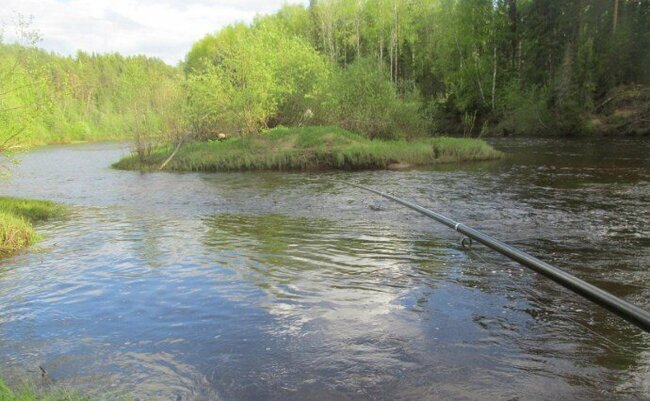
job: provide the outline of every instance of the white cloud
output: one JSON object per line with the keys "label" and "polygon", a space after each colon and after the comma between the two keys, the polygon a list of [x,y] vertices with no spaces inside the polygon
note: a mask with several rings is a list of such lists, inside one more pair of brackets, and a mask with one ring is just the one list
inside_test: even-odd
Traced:
{"label": "white cloud", "polygon": [[[10,0],[0,0],[0,20],[7,24],[15,13],[34,16],[33,26],[39,30],[43,37],[40,47],[64,54],[73,54],[78,50],[90,52],[119,52],[127,55],[144,54],[161,58],[173,65],[183,58],[194,42],[208,33],[213,32],[228,24],[240,21],[249,22],[258,14],[272,13],[286,3],[307,4],[307,0],[225,0],[219,1],[203,0]],[[11,40],[11,32],[7,32],[7,38]]]}

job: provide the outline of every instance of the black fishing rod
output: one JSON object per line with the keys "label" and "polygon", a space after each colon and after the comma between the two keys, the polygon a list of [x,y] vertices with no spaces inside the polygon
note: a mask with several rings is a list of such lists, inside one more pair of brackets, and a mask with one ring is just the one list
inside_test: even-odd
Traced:
{"label": "black fishing rod", "polygon": [[633,304],[621,299],[602,289],[586,282],[562,270],[481,232],[477,230],[413,203],[383,192],[365,186],[347,183],[350,185],[376,194],[401,204],[449,227],[473,240],[475,240],[492,249],[547,277],[566,288],[603,307],[622,318],[644,330],[645,332],[650,333],[650,313]]}

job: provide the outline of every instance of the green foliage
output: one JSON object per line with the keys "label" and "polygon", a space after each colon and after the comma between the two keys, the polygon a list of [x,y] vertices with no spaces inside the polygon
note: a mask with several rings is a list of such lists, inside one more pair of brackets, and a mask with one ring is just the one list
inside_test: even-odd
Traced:
{"label": "green foliage", "polygon": [[6,197],[0,197],[0,211],[11,214],[26,219],[31,222],[45,220],[57,217],[62,217],[65,213],[65,208],[56,203],[48,201],[22,199]]}
{"label": "green foliage", "polygon": [[153,58],[79,54],[75,57],[60,57],[32,48],[39,36],[29,29],[29,21],[21,21],[25,46],[0,44],[0,150],[2,154],[34,144],[83,140],[134,137],[138,156],[144,161],[160,143],[178,143],[192,134],[196,138],[214,138],[219,133],[251,135],[279,125],[300,126],[312,124],[336,124],[372,138],[414,138],[427,132],[476,134],[481,132],[545,133],[577,134],[585,130],[588,117],[615,87],[650,83],[650,2],[621,0],[498,0],[322,0],[310,2],[310,6],[286,5],[274,15],[259,17],[251,25],[239,24],[227,27],[196,42],[181,68],[172,68]]}
{"label": "green foliage", "polygon": [[0,110],[0,144],[12,142],[12,151],[33,145],[58,142],[128,138],[138,131],[159,132],[167,131],[168,122],[162,112],[180,96],[181,76],[178,71],[158,60],[144,57],[124,57],[117,55],[89,55],[81,52],[74,58],[57,56],[40,50],[14,45],[0,45]]}
{"label": "green foliage", "polygon": [[549,130],[554,126],[553,117],[548,104],[548,89],[537,89],[533,88],[528,90],[521,89],[520,82],[514,81],[505,87],[497,105],[497,112],[503,113],[496,127],[496,132],[502,134],[508,135],[513,134],[540,135]]}
{"label": "green foliage", "polygon": [[262,21],[252,27],[239,25],[227,28],[216,35],[210,35],[195,45],[187,57],[186,68],[189,73],[187,81],[189,100],[189,118],[195,130],[203,137],[213,137],[220,132],[251,134],[277,124],[299,124],[314,102],[320,86],[330,74],[330,70],[324,59],[303,40],[289,34],[282,26],[270,21]]}
{"label": "green foliage", "polygon": [[323,122],[340,126],[352,131],[362,133],[372,138],[392,139],[417,136],[423,134],[423,123],[419,113],[419,103],[416,99],[409,101],[405,101],[399,98],[395,86],[384,71],[377,68],[376,60],[366,59],[359,59],[346,68],[339,71],[329,82],[328,95],[323,101],[319,110]]}
{"label": "green foliage", "polygon": [[[464,115],[477,115],[477,122],[493,124],[501,120],[521,120],[526,108],[536,109],[524,128],[520,132],[553,132],[576,133],[582,130],[585,115],[615,86],[633,83],[650,83],[647,66],[650,56],[650,3],[620,0],[569,1],[559,0],[540,1],[520,0],[491,1],[487,0],[374,0],[341,2],[336,0],[320,0],[311,8],[313,31],[312,43],[332,61],[344,67],[359,58],[376,58],[378,68],[383,68],[397,85],[401,97],[411,89],[403,83],[413,83],[422,97],[432,126],[447,129],[453,125],[460,126]],[[519,88],[525,105],[512,102],[514,85]],[[538,122],[534,130],[530,125],[534,121]]]}
{"label": "green foliage", "polygon": [[[176,156],[168,165],[168,169],[178,171],[282,170],[329,169],[359,169],[388,168],[391,164],[402,163],[409,165],[428,165],[437,163],[496,159],[502,157],[500,153],[484,142],[476,139],[470,139],[439,137],[407,141],[370,140],[363,136],[335,127],[316,127],[290,128],[278,127],[258,136],[238,137],[222,142],[216,141],[192,143],[182,147]],[[123,159],[113,166],[120,169],[139,169],[158,168],[173,150],[169,147],[157,149],[144,164],[135,155]]]}

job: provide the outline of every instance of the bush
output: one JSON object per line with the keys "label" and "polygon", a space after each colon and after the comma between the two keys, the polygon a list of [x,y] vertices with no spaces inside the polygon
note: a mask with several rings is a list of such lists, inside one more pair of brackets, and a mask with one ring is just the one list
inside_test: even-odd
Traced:
{"label": "bush", "polygon": [[193,122],[195,130],[205,138],[213,137],[220,132],[245,134],[256,133],[264,129],[281,124],[296,125],[302,124],[316,102],[318,94],[330,73],[330,68],[325,60],[304,40],[289,34],[280,26],[269,21],[265,23],[261,22],[253,27],[241,25],[227,28],[216,35],[210,35],[195,45],[188,57],[189,120]]}
{"label": "bush", "polygon": [[418,136],[424,132],[424,122],[419,111],[419,102],[415,99],[407,101],[402,100],[398,97],[396,89],[384,71],[378,68],[375,60],[362,58],[356,61],[345,69],[339,70],[330,82],[327,95],[322,101],[319,116],[325,123],[339,125],[346,129],[364,134],[370,138],[395,139],[402,137],[411,137]]}
{"label": "bush", "polygon": [[411,139],[419,137],[426,133],[429,129],[425,119],[422,116],[421,107],[422,109],[422,102],[418,99],[408,99],[395,102],[391,114],[394,132],[394,137]]}
{"label": "bush", "polygon": [[542,133],[554,129],[554,127],[551,111],[548,105],[549,101],[548,89],[534,89],[526,91],[522,90],[518,81],[513,81],[504,90],[498,105],[498,111],[501,116],[500,121],[496,128],[497,133],[506,134],[516,134],[533,135]]}

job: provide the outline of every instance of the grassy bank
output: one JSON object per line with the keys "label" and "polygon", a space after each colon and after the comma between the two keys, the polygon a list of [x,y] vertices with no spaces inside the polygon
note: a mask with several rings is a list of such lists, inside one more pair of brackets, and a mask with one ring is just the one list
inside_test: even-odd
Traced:
{"label": "grassy bank", "polygon": [[33,228],[32,223],[56,217],[62,216],[65,212],[63,207],[55,203],[46,201],[21,199],[4,197],[0,197],[0,256],[10,254],[27,247],[33,244],[37,238]]}
{"label": "grassy bank", "polygon": [[[426,138],[410,141],[395,141],[369,140],[357,134],[335,127],[321,127],[287,128],[282,127],[271,130],[265,134],[233,138],[222,142],[215,141],[194,143],[184,145],[167,165],[165,169],[176,171],[214,171],[344,169],[348,170],[389,168],[396,165],[405,166],[420,166],[438,163],[487,160],[499,158],[502,154],[483,141],[474,139],[440,137]],[[170,147],[156,149],[143,163],[136,155],[129,156],[114,164],[114,168],[130,170],[147,169],[158,169],[174,150]]]}
{"label": "grassy bank", "polygon": [[53,392],[46,392],[38,391],[32,386],[25,385],[20,390],[12,390],[6,385],[2,379],[0,379],[0,400],[5,401],[82,401],[86,401],[89,399],[73,394],[71,394],[64,390]]}

